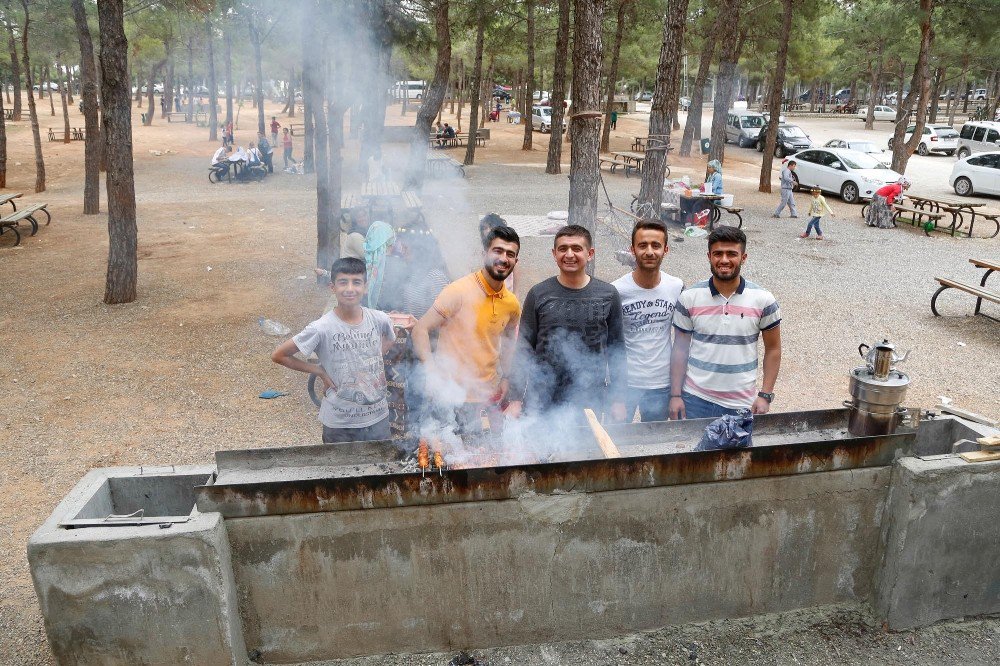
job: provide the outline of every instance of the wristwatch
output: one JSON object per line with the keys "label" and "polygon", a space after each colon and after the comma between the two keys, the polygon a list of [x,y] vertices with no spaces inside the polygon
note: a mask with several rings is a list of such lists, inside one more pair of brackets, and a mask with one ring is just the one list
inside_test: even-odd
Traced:
{"label": "wristwatch", "polygon": [[774,397],[775,393],[769,393],[761,391],[757,393],[758,397],[765,399],[769,404],[773,402]]}

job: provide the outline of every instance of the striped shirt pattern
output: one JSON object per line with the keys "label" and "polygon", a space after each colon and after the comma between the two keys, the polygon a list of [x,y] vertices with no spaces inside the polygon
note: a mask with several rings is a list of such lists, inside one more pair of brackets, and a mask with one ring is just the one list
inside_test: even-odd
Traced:
{"label": "striped shirt pattern", "polygon": [[692,335],[684,390],[707,401],[729,408],[743,408],[751,406],[757,392],[756,383],[758,363],[757,343],[761,332],[779,325],[781,318],[779,306],[774,296],[767,290],[741,277],[739,287],[728,300],[719,293],[710,279],[695,284],[682,292],[674,312],[673,325],[679,330]]}

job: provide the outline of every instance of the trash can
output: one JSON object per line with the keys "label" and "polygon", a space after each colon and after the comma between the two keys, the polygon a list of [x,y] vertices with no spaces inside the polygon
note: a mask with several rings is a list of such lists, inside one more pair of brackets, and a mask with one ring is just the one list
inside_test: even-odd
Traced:
{"label": "trash can", "polygon": [[708,154],[711,149],[711,144],[710,139],[705,138],[700,140],[701,150],[702,154]]}

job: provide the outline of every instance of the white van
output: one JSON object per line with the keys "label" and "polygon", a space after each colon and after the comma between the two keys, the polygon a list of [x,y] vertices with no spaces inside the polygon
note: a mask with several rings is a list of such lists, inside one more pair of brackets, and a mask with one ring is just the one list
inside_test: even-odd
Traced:
{"label": "white van", "polygon": [[397,81],[393,89],[393,98],[398,100],[407,99],[422,99],[427,86],[427,82],[422,80],[417,81]]}
{"label": "white van", "polygon": [[1000,150],[1000,122],[986,121],[971,121],[964,124],[959,135],[957,156],[960,160],[974,153]]}
{"label": "white van", "polygon": [[765,123],[765,118],[763,114],[758,112],[735,108],[728,111],[727,119],[725,141],[737,144],[740,147],[746,147],[753,146],[756,142],[761,129]]}

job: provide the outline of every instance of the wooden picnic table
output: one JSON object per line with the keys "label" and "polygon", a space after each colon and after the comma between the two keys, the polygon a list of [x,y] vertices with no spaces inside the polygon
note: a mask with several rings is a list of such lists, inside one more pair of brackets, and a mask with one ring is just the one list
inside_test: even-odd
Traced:
{"label": "wooden picnic table", "polygon": [[401,190],[397,184],[390,182],[384,182],[376,181],[374,182],[366,182],[362,187],[362,191],[360,196],[367,198],[401,197]]}
{"label": "wooden picnic table", "polygon": [[941,316],[936,307],[938,298],[946,289],[954,289],[968,293],[976,297],[974,315],[979,315],[1000,323],[1000,319],[982,312],[981,307],[983,299],[1000,305],[1000,294],[987,290],[987,279],[995,272],[1000,272],[1000,262],[989,260],[972,258],[968,261],[980,270],[984,268],[985,272],[978,286],[969,284],[946,278],[935,277],[941,287],[933,294],[930,305],[932,312],[935,316]]}
{"label": "wooden picnic table", "polygon": [[654,143],[667,144],[668,135],[652,135],[650,136],[635,136],[632,146],[632,150],[636,152],[646,152],[650,139]]}
{"label": "wooden picnic table", "polygon": [[[977,216],[983,219],[994,222],[996,229],[988,238],[996,237],[1000,231],[1000,214],[990,213],[975,210],[979,208],[983,208],[986,204],[964,201],[943,199],[907,194],[904,196],[911,201],[915,208],[932,212],[950,214],[952,218],[952,225],[941,231],[948,231],[951,235],[962,234],[972,237]],[[963,229],[966,214],[969,218],[968,230]]]}
{"label": "wooden picnic table", "polygon": [[681,221],[693,225],[693,219],[697,202],[703,202],[708,204],[710,211],[708,226],[711,230],[721,217],[721,212],[718,203],[724,196],[711,193],[697,192],[693,192],[690,197],[681,194],[679,198],[680,202]]}
{"label": "wooden picnic table", "polygon": [[19,193],[11,193],[0,195],[0,206],[8,202],[12,207],[15,213],[17,209],[16,203],[14,199],[22,197],[23,193],[17,192]]}
{"label": "wooden picnic table", "polygon": [[631,166],[634,166],[635,169],[641,172],[644,160],[645,160],[645,154],[641,152],[631,151],[618,151],[616,152],[612,152],[611,154],[621,159]]}

